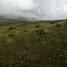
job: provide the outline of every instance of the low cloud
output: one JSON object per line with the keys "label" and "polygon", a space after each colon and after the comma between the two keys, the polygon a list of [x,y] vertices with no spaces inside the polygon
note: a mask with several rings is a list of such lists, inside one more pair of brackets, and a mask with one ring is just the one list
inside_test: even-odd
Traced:
{"label": "low cloud", "polygon": [[59,20],[57,19],[63,19],[67,18],[67,0],[0,0],[0,16],[14,17],[20,17],[18,16],[30,18],[31,19],[32,18],[40,20],[46,20],[44,19],[53,20],[57,20],[55,19]]}

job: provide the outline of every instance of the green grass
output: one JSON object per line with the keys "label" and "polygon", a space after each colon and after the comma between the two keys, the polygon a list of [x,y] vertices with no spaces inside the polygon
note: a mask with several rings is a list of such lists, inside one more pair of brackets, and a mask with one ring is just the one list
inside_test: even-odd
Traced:
{"label": "green grass", "polygon": [[0,21],[4,23],[0,25],[0,67],[66,67],[67,65],[67,21],[60,21],[62,22],[58,21],[59,22],[55,21],[55,23],[48,22],[48,23],[45,21],[41,22],[43,23],[39,22],[39,23],[34,21],[35,23],[30,22],[28,21],[27,23],[27,20],[24,24],[24,20],[22,24],[22,21],[13,21],[13,19],[11,23],[11,20],[6,23],[4,22],[6,21],[1,20],[3,21]]}

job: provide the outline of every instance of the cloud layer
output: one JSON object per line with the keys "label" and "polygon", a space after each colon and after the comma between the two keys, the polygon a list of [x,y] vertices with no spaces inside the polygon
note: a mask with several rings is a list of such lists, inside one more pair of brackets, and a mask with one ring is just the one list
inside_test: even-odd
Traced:
{"label": "cloud layer", "polygon": [[19,17],[19,16],[23,17],[27,17],[31,19],[32,18],[43,20],[47,19],[50,20],[59,19],[63,19],[67,18],[67,0],[0,0],[0,16],[14,17]]}

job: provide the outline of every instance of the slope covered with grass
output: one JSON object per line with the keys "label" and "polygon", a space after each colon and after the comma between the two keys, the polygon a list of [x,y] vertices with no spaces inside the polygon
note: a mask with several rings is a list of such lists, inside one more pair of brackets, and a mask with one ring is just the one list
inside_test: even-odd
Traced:
{"label": "slope covered with grass", "polygon": [[4,24],[0,23],[0,67],[66,67],[67,63],[67,21],[48,21],[50,22],[45,21],[41,22],[43,21],[38,22],[40,21],[35,22],[23,21],[9,20],[6,24],[5,21],[1,20],[0,22],[5,22],[3,23]]}

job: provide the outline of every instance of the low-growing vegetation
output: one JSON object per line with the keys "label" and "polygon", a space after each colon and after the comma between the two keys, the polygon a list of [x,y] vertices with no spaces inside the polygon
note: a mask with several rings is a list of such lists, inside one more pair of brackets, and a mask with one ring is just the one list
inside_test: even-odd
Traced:
{"label": "low-growing vegetation", "polygon": [[60,21],[56,22],[58,21],[53,22],[55,21],[50,22],[52,21],[49,22],[43,21],[42,24],[40,20],[39,24],[37,20],[37,22],[34,21],[29,23],[29,21],[27,22],[26,20],[25,22],[21,21],[22,22],[18,21],[15,22],[15,19],[11,24],[11,20],[9,20],[9,21],[5,23],[5,21],[1,20],[0,25],[0,67],[67,67],[67,23],[66,19],[65,21]]}

